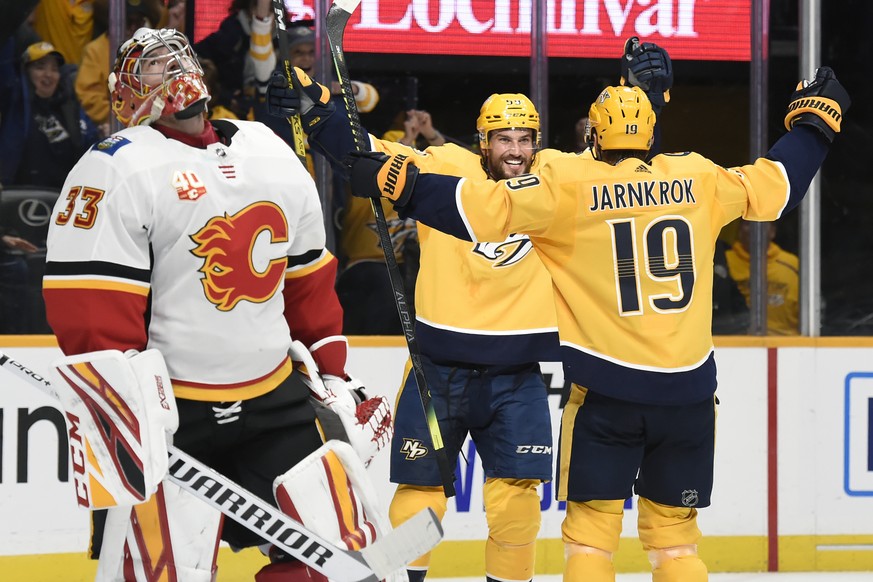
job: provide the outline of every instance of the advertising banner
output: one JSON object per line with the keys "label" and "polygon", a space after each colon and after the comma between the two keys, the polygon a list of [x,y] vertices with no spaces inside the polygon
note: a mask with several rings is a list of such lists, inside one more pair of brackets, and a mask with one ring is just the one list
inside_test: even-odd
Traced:
{"label": "advertising banner", "polygon": [[[750,24],[751,0],[547,0],[546,5],[548,57],[614,58],[618,47],[631,35],[657,43],[667,49],[673,59],[729,61],[748,61],[750,57]],[[525,57],[531,54],[531,18],[532,0],[363,0],[346,27],[344,50],[348,53],[416,54]],[[216,29],[227,15],[228,0],[197,0],[197,19],[195,25],[195,40],[199,40]],[[290,18],[296,20],[315,19],[315,0],[284,0]]]}

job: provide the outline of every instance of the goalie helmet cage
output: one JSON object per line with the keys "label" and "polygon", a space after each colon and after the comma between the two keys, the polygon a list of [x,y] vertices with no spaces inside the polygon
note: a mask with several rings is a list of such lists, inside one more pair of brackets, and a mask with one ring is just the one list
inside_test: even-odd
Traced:
{"label": "goalie helmet cage", "polygon": [[[421,361],[420,351],[414,329],[414,323],[403,285],[403,279],[393,251],[393,246],[381,201],[370,199],[376,222],[376,229],[385,258],[397,308],[407,345],[427,427],[430,435],[445,495],[449,497],[455,496],[454,479],[454,468],[450,466]],[[343,51],[343,34],[350,17],[362,0],[335,0],[328,11],[325,21],[325,27],[335,68],[342,92],[343,99],[357,151],[369,151],[369,140],[362,127]]]}

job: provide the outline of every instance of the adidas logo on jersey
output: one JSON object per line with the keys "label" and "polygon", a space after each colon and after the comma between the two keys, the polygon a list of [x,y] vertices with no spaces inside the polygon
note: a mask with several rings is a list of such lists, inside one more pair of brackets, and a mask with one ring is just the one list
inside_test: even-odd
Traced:
{"label": "adidas logo on jersey", "polygon": [[650,169],[644,164],[640,164],[635,170],[635,172],[638,172],[651,173]]}

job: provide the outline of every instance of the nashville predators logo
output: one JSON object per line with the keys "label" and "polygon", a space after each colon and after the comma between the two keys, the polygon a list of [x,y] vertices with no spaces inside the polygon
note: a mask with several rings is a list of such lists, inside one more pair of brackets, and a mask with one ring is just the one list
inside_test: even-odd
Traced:
{"label": "nashville predators logo", "polygon": [[478,243],[473,247],[473,252],[485,258],[493,263],[491,268],[498,268],[511,266],[522,260],[533,249],[533,245],[526,235],[511,234],[505,241],[498,243]]}
{"label": "nashville predators logo", "polygon": [[420,441],[416,439],[403,438],[403,443],[400,449],[400,453],[404,454],[407,460],[413,461],[419,458],[426,456],[428,452],[428,448]]}
{"label": "nashville predators logo", "polygon": [[288,228],[284,214],[277,205],[267,202],[257,202],[230,216],[226,214],[210,219],[204,227],[190,238],[198,245],[190,252],[205,261],[199,270],[203,275],[202,283],[207,299],[221,311],[230,311],[241,301],[246,300],[255,303],[263,303],[272,297],[282,283],[287,264],[284,247],[279,251],[274,243],[288,242]]}

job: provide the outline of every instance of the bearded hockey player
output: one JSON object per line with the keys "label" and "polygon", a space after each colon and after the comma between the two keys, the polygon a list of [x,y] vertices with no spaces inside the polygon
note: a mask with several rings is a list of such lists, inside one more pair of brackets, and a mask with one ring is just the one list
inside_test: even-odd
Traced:
{"label": "bearded hockey player", "polygon": [[[559,359],[555,307],[548,273],[527,236],[508,233],[494,242],[461,241],[420,223],[421,264],[416,285],[416,328],[425,372],[450,463],[453,467],[468,433],[474,441],[485,471],[484,503],[489,532],[484,555],[488,581],[528,581],[534,574],[535,544],[541,521],[538,485],[552,477],[552,434],[546,387],[538,362]],[[371,149],[411,160],[423,172],[442,173],[474,180],[501,180],[538,172],[551,160],[575,155],[541,147],[540,116],[530,99],[521,93],[492,94],[482,105],[476,121],[480,150],[478,154],[453,144],[429,147],[424,151],[370,136]],[[408,364],[397,407],[391,461],[391,481],[399,483],[389,511],[392,523],[399,524],[427,506],[443,517],[448,507],[412,373]],[[284,77],[275,78],[269,90],[270,106],[281,116],[300,111],[312,147],[335,162],[353,149],[347,115],[335,115],[324,88],[296,70],[298,92],[289,89]],[[667,52],[653,44],[641,45],[633,39],[627,43],[622,60],[623,77],[636,84],[645,80],[662,99],[673,80]],[[409,566],[410,581],[424,580],[430,559],[428,554]]]}
{"label": "bearded hockey player", "polygon": [[[163,354],[170,383],[163,398],[176,401],[179,419],[174,444],[267,501],[279,498],[278,507],[322,535],[337,533],[335,541],[358,549],[384,529],[365,494],[357,491],[342,475],[358,472],[390,438],[390,414],[384,397],[367,399],[346,373],[347,340],[341,334],[342,313],[333,289],[337,261],[325,248],[324,220],[314,182],[286,144],[259,122],[205,120],[208,97],[202,70],[185,36],[172,29],[140,29],[120,49],[109,81],[113,112],[127,128],[98,143],[85,154],[68,176],[49,233],[44,293],[49,321],[66,356],[80,354],[58,370],[83,370],[83,380],[105,381],[88,362],[90,352],[119,351],[111,366],[123,367],[129,359],[134,376],[155,378],[164,361],[144,370],[139,352]],[[146,503],[109,508],[102,548],[96,538],[92,553],[100,555],[98,580],[214,580],[219,537],[236,549],[264,544],[260,538],[235,522],[222,523],[221,515],[169,482],[162,482]],[[361,461],[349,470],[327,450],[325,463],[297,464],[323,445],[311,398],[338,414]],[[271,563],[256,578],[262,582],[324,578],[270,550]],[[299,485],[299,474],[323,471],[330,464],[333,479],[315,479],[306,487]],[[105,391],[119,396],[132,389],[107,387]],[[97,466],[91,474],[104,475]]]}
{"label": "bearded hockey player", "polygon": [[613,553],[618,549],[624,501],[634,493],[639,495],[639,535],[653,568],[653,582],[704,582],[708,571],[697,553],[697,509],[709,506],[713,477],[716,372],[711,332],[714,245],[722,226],[738,218],[772,222],[799,204],[828,151],[851,101],[831,69],[822,66],[812,83],[802,82],[792,96],[785,122],[789,131],[762,157],[743,167],[726,169],[693,152],[657,155],[647,162],[655,118],[649,99],[638,87],[606,87],[589,110],[592,157],[560,157],[540,168],[538,175],[526,175],[495,183],[422,173],[407,159],[369,152],[349,156],[353,193],[385,197],[384,180],[394,171],[393,201],[399,213],[469,241],[500,241],[510,233],[527,233],[550,274],[554,288],[564,373],[573,386],[563,414],[559,459],[558,498],[569,502],[562,530],[566,551],[564,581],[614,582]]}

